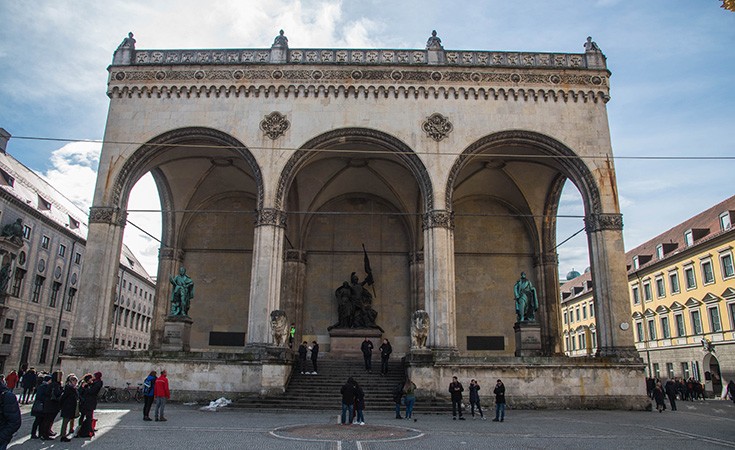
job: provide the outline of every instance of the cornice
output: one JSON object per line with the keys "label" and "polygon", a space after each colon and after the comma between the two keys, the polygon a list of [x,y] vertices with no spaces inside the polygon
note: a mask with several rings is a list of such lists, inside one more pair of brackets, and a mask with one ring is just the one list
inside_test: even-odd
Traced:
{"label": "cornice", "polygon": [[80,236],[46,216],[36,209],[27,205],[27,204],[10,193],[3,189],[0,189],[0,198],[1,198],[11,203],[20,210],[44,223],[44,225],[54,229],[59,232],[67,236],[71,239],[81,243],[86,246],[86,238]]}

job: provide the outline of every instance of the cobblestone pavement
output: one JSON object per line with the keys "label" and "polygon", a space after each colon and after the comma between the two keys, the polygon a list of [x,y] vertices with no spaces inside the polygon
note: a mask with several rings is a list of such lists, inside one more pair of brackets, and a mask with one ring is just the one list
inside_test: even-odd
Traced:
{"label": "cobblestone pavement", "polygon": [[[417,422],[397,421],[392,413],[365,411],[366,425],[337,426],[338,411],[257,411],[226,408],[216,412],[199,411],[198,406],[169,404],[167,408],[167,422],[142,422],[142,404],[102,404],[96,415],[99,421],[97,435],[91,439],[74,439],[70,442],[31,440],[29,435],[32,422],[28,406],[23,406],[23,425],[8,448],[17,449],[59,449],[84,447],[98,449],[162,449],[175,448],[204,449],[361,449],[392,449],[415,448],[426,449],[527,448],[572,449],[605,448],[626,449],[735,448],[735,405],[732,401],[710,400],[703,402],[678,402],[679,410],[674,412],[576,411],[508,410],[503,423],[479,420],[452,421],[450,411],[445,415],[415,415]],[[57,420],[53,429],[58,432],[61,423]]]}

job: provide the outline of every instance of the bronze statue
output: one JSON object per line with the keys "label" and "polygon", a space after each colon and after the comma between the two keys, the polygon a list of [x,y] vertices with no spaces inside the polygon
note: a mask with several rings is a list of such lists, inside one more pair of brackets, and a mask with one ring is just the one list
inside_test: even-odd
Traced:
{"label": "bronze statue", "polygon": [[127,38],[126,36],[118,47],[118,49],[125,48],[130,48],[134,50],[136,41],[133,36],[133,32],[129,32]]}
{"label": "bronze statue", "polygon": [[11,223],[4,226],[1,233],[0,232],[0,237],[8,237],[12,241],[22,244],[23,240],[23,222],[21,218],[19,218],[13,223]]}
{"label": "bronze statue", "polygon": [[364,286],[368,282],[367,278],[361,282],[355,272],[352,272],[349,283],[345,281],[335,292],[335,296],[338,302],[338,322],[327,329],[330,330],[337,328],[374,328],[383,331],[376,323],[377,313],[372,307],[372,301],[373,297],[370,293]]}
{"label": "bronze statue", "polygon": [[11,262],[6,262],[0,270],[0,297],[4,295],[6,292],[11,275]]}
{"label": "bronze statue", "polygon": [[272,47],[283,48],[288,48],[288,39],[284,34],[284,30],[280,30],[278,35],[274,40]]}
{"label": "bronze statue", "polygon": [[194,297],[194,282],[186,273],[186,269],[182,266],[179,270],[179,275],[170,277],[170,283],[174,286],[172,294],[170,316],[187,316],[191,301]]}
{"label": "bronze statue", "polygon": [[432,30],[432,35],[428,38],[426,46],[426,49],[434,50],[438,50],[442,49],[441,40],[437,35],[437,34],[436,30]]}
{"label": "bronze statue", "polygon": [[514,294],[517,319],[518,322],[535,322],[535,313],[538,308],[538,301],[536,291],[531,282],[526,277],[526,273],[522,271],[520,279],[516,283],[514,287]]}

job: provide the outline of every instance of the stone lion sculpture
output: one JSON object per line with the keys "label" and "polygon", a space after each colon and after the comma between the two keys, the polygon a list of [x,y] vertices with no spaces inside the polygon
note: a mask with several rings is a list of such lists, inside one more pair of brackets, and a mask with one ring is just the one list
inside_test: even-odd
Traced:
{"label": "stone lion sculpture", "polygon": [[427,312],[423,310],[417,310],[412,314],[411,333],[412,343],[410,347],[420,349],[426,347],[426,344],[429,327],[429,316]]}
{"label": "stone lion sculpture", "polygon": [[287,341],[288,329],[288,323],[285,311],[281,310],[273,310],[270,315],[270,323],[273,339],[276,346],[284,346]]}

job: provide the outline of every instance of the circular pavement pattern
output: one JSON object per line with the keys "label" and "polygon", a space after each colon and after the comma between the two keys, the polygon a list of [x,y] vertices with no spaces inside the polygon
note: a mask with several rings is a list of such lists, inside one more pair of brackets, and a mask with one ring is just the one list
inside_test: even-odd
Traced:
{"label": "circular pavement pattern", "polygon": [[310,441],[397,441],[415,439],[424,435],[422,431],[410,428],[379,425],[350,425],[328,424],[319,425],[313,424],[304,424],[277,428],[270,432],[273,436],[284,439]]}

